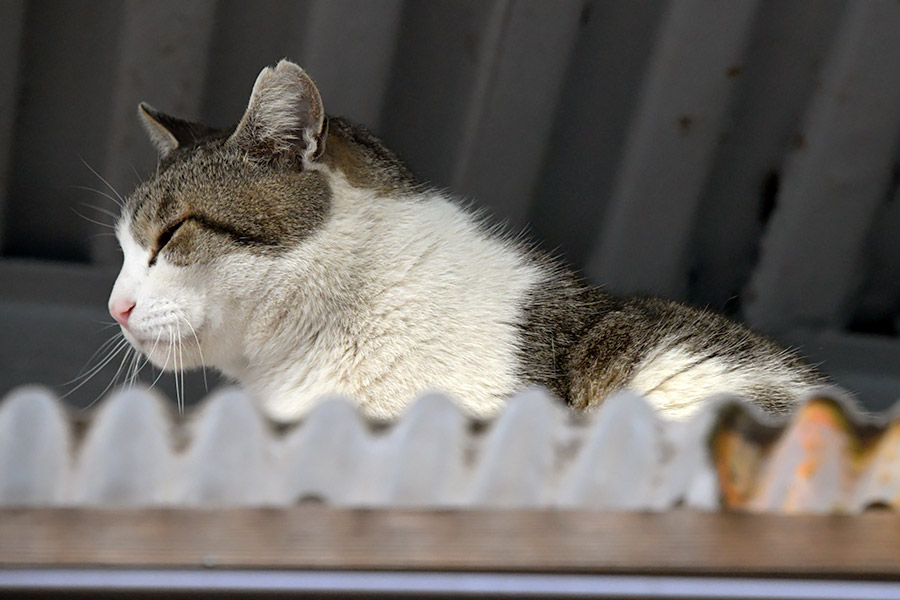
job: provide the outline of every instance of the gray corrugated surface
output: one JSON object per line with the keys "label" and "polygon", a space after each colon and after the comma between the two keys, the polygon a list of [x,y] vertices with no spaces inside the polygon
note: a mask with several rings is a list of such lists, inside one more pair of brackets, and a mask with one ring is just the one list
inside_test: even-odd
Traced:
{"label": "gray corrugated surface", "polygon": [[779,203],[763,243],[761,261],[750,284],[752,295],[745,312],[751,323],[775,332],[796,325],[833,327],[843,325],[852,315],[866,256],[866,243],[877,211],[890,197],[886,195],[896,163],[895,152],[900,133],[900,77],[885,77],[873,64],[900,64],[900,8],[896,3],[864,2],[854,4],[847,12],[823,70],[820,85],[813,95],[797,146],[786,165]]}
{"label": "gray corrugated surface", "polygon": [[[4,3],[1,105],[0,144],[0,186],[0,279],[8,279],[14,257],[73,261],[100,269],[119,260],[108,231],[74,214],[108,220],[83,203],[114,210],[104,183],[82,164],[82,159],[122,193],[153,168],[155,156],[132,112],[139,99],[187,117],[224,125],[237,121],[259,68],[287,55],[305,66],[320,83],[327,108],[370,125],[425,178],[487,207],[517,230],[528,223],[540,241],[614,290],[656,291],[749,316],[753,323],[781,334],[798,326],[817,328],[806,351],[820,355],[814,341],[824,332],[849,340],[844,348],[830,347],[825,368],[849,386],[861,381],[861,399],[880,407],[900,396],[900,378],[855,361],[858,331],[875,332],[899,354],[900,272],[896,96],[900,78],[895,59],[900,5],[890,0],[748,0],[721,6],[701,0],[560,0],[551,4],[529,0],[326,0],[238,2],[233,0],[67,3],[27,0]],[[37,301],[62,321],[72,315],[70,296],[105,295],[106,289],[71,289],[100,285],[101,275],[61,286],[35,275],[30,288],[0,286],[6,314],[39,315],[44,310],[20,305]],[[49,343],[65,349],[83,363],[97,346],[84,335],[54,335],[43,317],[19,324],[35,331],[16,351],[18,362],[39,363]],[[54,374],[38,382],[53,386],[76,375],[59,360],[40,367]],[[0,363],[0,393],[21,382],[19,369]],[[87,385],[72,396],[80,404],[93,401],[97,392]]]}
{"label": "gray corrugated surface", "polygon": [[665,509],[684,499],[693,506],[713,508],[718,502],[708,455],[701,448],[711,423],[707,415],[687,424],[662,424],[640,398],[626,393],[615,398],[590,418],[570,414],[544,393],[534,391],[517,396],[496,420],[476,429],[447,396],[433,394],[419,398],[397,422],[386,428],[367,423],[346,401],[326,400],[295,428],[277,436],[242,392],[231,389],[214,394],[179,424],[158,396],[138,389],[121,391],[100,405],[76,440],[69,416],[55,398],[38,388],[21,388],[0,404],[0,505],[146,506],[151,505],[204,506],[284,505],[313,497],[337,506],[480,507],[567,507],[633,509]]}
{"label": "gray corrugated surface", "polygon": [[[20,45],[24,21],[24,0],[3,2],[0,6],[0,64],[0,81],[4,82],[0,91],[0,226],[4,222],[6,188],[8,187],[8,172],[11,148],[11,134],[16,113],[15,102],[18,94]],[[3,226],[0,227],[0,248],[2,248],[4,237]]]}
{"label": "gray corrugated surface", "polygon": [[396,422],[382,426],[366,422],[350,404],[340,399],[325,400],[296,427],[277,433],[242,392],[227,389],[213,394],[184,419],[177,419],[157,395],[138,389],[118,391],[74,427],[73,418],[53,396],[38,388],[21,388],[0,403],[0,506],[282,506],[313,498],[336,506],[415,507],[581,508],[607,510],[665,510],[680,504],[705,510],[725,506],[755,511],[796,512],[858,512],[875,503],[897,508],[900,486],[900,421],[874,423],[857,414],[840,391],[826,390],[811,396],[789,420],[776,424],[752,408],[720,397],[686,423],[660,418],[640,396],[621,392],[593,413],[572,413],[539,390],[519,394],[494,420],[476,425],[446,396],[432,393],[419,398]]}
{"label": "gray corrugated surface", "polygon": [[[150,104],[169,107],[172,113],[195,114],[200,107],[205,89],[203,78],[182,75],[192,73],[202,73],[209,61],[210,43],[214,28],[213,18],[216,4],[213,0],[195,0],[188,2],[173,0],[126,0],[121,25],[121,40],[116,54],[114,71],[110,75],[117,84],[111,89],[112,105],[107,121],[108,137],[102,147],[105,151],[103,162],[94,166],[106,181],[94,180],[91,184],[106,194],[125,194],[136,184],[138,168],[143,173],[153,166],[153,160],[148,160],[145,134],[136,124],[136,103],[142,101],[147,88],[152,87],[158,95]],[[117,265],[121,259],[116,240],[111,236],[96,236],[91,239],[91,256],[94,263]],[[118,209],[114,202],[95,196],[87,199],[93,203],[98,203],[113,211]],[[88,216],[105,222],[110,221],[89,208],[80,210]]]}
{"label": "gray corrugated surface", "polygon": [[721,3],[714,0],[693,0],[670,3],[661,23],[625,148],[611,203],[586,272],[597,280],[613,282],[619,290],[630,293],[647,292],[682,298],[687,296],[687,254],[702,189],[709,175],[735,89],[759,3],[754,0]]}

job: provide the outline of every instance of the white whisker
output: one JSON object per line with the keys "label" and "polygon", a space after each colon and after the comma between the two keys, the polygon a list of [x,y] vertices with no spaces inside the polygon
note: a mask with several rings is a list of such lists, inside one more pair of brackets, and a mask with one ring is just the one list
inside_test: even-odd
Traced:
{"label": "white whisker", "polygon": [[111,388],[115,387],[118,381],[119,377],[123,370],[125,366],[127,360],[131,355],[133,348],[129,345],[126,349],[126,351],[122,359],[118,368],[111,381],[107,386],[101,393],[101,396],[107,392]]}
{"label": "white whisker", "polygon": [[[103,360],[86,374],[81,376],[83,380],[76,386],[61,396],[62,399],[67,397],[79,389],[98,373],[121,352],[121,351],[129,346],[128,342],[124,338],[119,341]],[[78,380],[77,377],[73,382]]]}
{"label": "white whisker", "polygon": [[[176,404],[180,414],[180,402],[181,392],[179,387],[178,368],[178,362],[177,349],[175,346],[175,334],[171,326],[172,325],[167,326],[169,339],[170,352],[172,356],[172,364],[175,388],[175,396]],[[169,364],[167,353],[166,366]]]}
{"label": "white whisker", "polygon": [[96,211],[102,214],[110,217],[115,220],[119,218],[118,214],[104,207],[98,206],[84,202],[79,203],[85,207]]}
{"label": "white whisker", "polygon": [[[90,191],[98,194],[110,200],[119,206],[121,205],[118,199],[101,190],[87,186],[72,185],[72,188],[78,189],[86,191]],[[113,218],[118,218],[118,216],[111,212],[107,213],[115,217]]]}
{"label": "white whisker", "polygon": [[182,350],[182,346],[180,325],[177,320],[175,324],[177,331],[177,337],[176,341],[177,345],[178,362],[180,362],[180,365],[176,364],[177,369],[175,374],[177,379],[180,375],[181,383],[181,396],[179,402],[179,413],[184,414],[185,395],[184,384],[184,364]]}
{"label": "white whisker", "polygon": [[85,364],[74,378],[60,385],[63,386],[70,385],[85,376],[85,371],[88,370],[88,365],[100,354],[111,347],[111,346],[120,341],[121,332],[117,332],[103,343],[91,356],[86,362]]}
{"label": "white whisker", "polygon": [[160,340],[161,330],[157,335],[153,346],[149,352],[148,352],[143,361],[138,367],[138,373],[143,369],[150,360],[150,356],[155,352],[158,346],[159,338]]}
{"label": "white whisker", "polygon": [[126,360],[133,349],[129,344],[117,370],[115,374],[111,380],[102,391],[98,394],[96,398],[81,410],[86,410],[90,408],[104,397],[109,390],[114,387],[123,368]]}
{"label": "white whisker", "polygon": [[208,392],[208,387],[205,363],[199,339],[197,335],[195,330],[185,316],[179,316],[187,325],[190,329],[196,343],[197,348],[200,359],[205,391]]}
{"label": "white whisker", "polygon": [[133,351],[132,357],[127,373],[125,381],[125,385],[130,388],[133,388],[134,386],[137,375],[137,366],[140,361],[140,355],[137,351]]}
{"label": "white whisker", "polygon": [[125,200],[105,178],[104,178],[94,169],[82,158],[82,163],[109,188],[111,192],[115,195],[118,200],[117,203],[120,208],[124,208]]}
{"label": "white whisker", "polygon": [[107,223],[104,223],[88,217],[79,212],[73,208],[71,208],[72,212],[83,219],[89,222],[99,226],[113,230],[115,229],[115,226]]}
{"label": "white whisker", "polygon": [[[158,382],[162,376],[165,372],[165,368],[168,364],[170,354],[171,354],[172,349],[170,344],[166,356],[165,360],[163,363],[163,367],[161,368],[159,373],[149,387],[152,389]],[[157,340],[158,342],[159,336],[158,334]],[[162,331],[160,331],[161,336]]]}
{"label": "white whisker", "polygon": [[138,172],[134,165],[134,164],[129,161],[129,165],[134,174],[136,179],[135,178],[134,184],[137,185],[143,180],[143,178]]}

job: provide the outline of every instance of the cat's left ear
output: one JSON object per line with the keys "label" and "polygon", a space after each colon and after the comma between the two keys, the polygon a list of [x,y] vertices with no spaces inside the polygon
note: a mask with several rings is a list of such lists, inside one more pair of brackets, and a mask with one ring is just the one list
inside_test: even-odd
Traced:
{"label": "cat's left ear", "polygon": [[191,144],[202,138],[217,132],[214,129],[200,124],[187,121],[165,114],[142,102],[139,106],[138,112],[145,130],[159,153],[161,159],[177,148]]}
{"label": "cat's left ear", "polygon": [[305,163],[312,161],[320,155],[324,148],[325,124],[325,113],[319,92],[309,75],[297,65],[287,60],[281,60],[276,67],[263,69],[256,80],[246,112],[229,140],[230,144],[237,144],[253,153],[274,156],[293,156]]}

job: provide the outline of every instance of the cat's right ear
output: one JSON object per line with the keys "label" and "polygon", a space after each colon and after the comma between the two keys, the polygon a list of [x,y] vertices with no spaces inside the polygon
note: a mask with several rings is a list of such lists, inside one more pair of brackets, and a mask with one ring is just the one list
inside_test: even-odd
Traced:
{"label": "cat's right ear", "polygon": [[213,128],[179,119],[158,111],[142,101],[139,105],[138,111],[142,123],[152,142],[158,151],[161,159],[177,148],[194,142],[215,132]]}
{"label": "cat's right ear", "polygon": [[264,68],[256,80],[246,112],[228,142],[237,145],[254,154],[276,158],[288,157],[306,163],[318,157],[324,149],[325,123],[325,113],[319,91],[310,77],[301,67],[287,60],[282,60],[273,68]]}

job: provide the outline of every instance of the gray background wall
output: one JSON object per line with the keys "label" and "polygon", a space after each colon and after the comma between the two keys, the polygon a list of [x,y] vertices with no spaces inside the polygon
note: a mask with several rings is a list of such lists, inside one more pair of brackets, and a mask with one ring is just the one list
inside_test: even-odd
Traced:
{"label": "gray background wall", "polygon": [[[346,115],[371,127],[423,178],[489,210],[515,230],[523,229],[612,292],[653,292],[725,311],[803,350],[872,408],[900,399],[900,156],[900,3],[888,0],[671,0],[499,0],[113,1],[1,0],[0,16],[0,395],[17,384],[38,382],[55,388],[76,375],[111,332],[104,305],[121,257],[107,228],[114,205],[107,184],[123,195],[156,164],[134,110],[142,99],[170,113],[224,127],[240,118],[255,76],[262,67],[286,56],[302,64],[318,82],[329,113]],[[69,397],[80,405],[96,400],[115,372],[117,360]],[[189,381],[189,401],[203,395],[201,379]]]}

